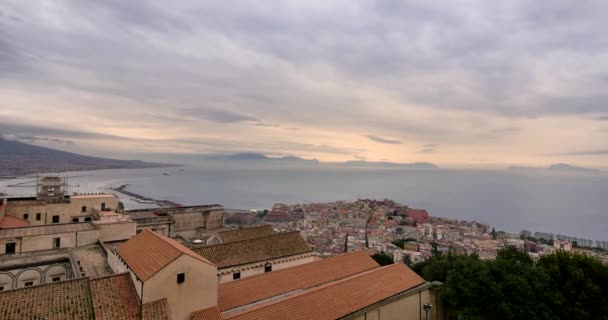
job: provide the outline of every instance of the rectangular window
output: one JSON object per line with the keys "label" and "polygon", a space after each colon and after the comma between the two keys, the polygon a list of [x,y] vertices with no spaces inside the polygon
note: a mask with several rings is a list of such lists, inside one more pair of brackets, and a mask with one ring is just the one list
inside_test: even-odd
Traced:
{"label": "rectangular window", "polygon": [[53,238],[53,248],[60,248],[60,238]]}
{"label": "rectangular window", "polygon": [[233,280],[237,280],[240,279],[241,275],[240,272],[235,272],[237,273],[233,273]]}
{"label": "rectangular window", "polygon": [[81,212],[83,213],[87,211],[87,207],[86,206],[82,206],[81,208]]}
{"label": "rectangular window", "polygon": [[52,217],[52,223],[59,223],[60,219],[59,220],[59,215],[55,215],[53,216]]}
{"label": "rectangular window", "polygon": [[4,291],[4,287],[2,286],[0,286],[0,291]]}
{"label": "rectangular window", "polygon": [[78,223],[79,222],[79,218],[73,218],[72,221],[74,223]]}
{"label": "rectangular window", "polygon": [[16,248],[16,243],[6,243],[5,248],[5,253],[8,254],[15,254]]}
{"label": "rectangular window", "polygon": [[33,281],[27,281],[29,282],[25,282],[25,287],[28,287],[33,286]]}
{"label": "rectangular window", "polygon": [[185,273],[181,273],[177,274],[177,283],[180,284],[185,282]]}
{"label": "rectangular window", "polygon": [[268,264],[269,265],[265,265],[264,272],[267,273],[272,271],[272,265]]}
{"label": "rectangular window", "polygon": [[40,221],[41,219],[41,213],[36,213],[36,221]]}
{"label": "rectangular window", "polygon": [[53,279],[52,277],[52,282],[59,282],[60,281],[60,277],[54,277]]}
{"label": "rectangular window", "polygon": [[106,204],[105,203],[101,203],[101,210],[104,211],[105,211],[106,207]]}
{"label": "rectangular window", "polygon": [[23,213],[23,218],[24,220],[28,220],[29,216],[28,212],[27,214],[26,212],[24,215]]}

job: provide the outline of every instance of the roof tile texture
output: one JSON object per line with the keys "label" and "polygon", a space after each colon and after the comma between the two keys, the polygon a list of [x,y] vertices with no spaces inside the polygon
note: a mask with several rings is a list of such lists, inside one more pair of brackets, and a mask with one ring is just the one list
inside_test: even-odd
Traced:
{"label": "roof tile texture", "polygon": [[156,301],[150,302],[143,305],[143,320],[171,320],[169,307],[168,303],[166,299],[161,299]]}
{"label": "roof tile texture", "polygon": [[218,235],[223,243],[233,242],[238,241],[246,240],[260,237],[272,235],[276,233],[271,225],[266,225],[262,226],[235,230],[231,230],[219,232]]}
{"label": "roof tile texture", "polygon": [[71,280],[14,290],[0,292],[0,319],[23,320],[30,320],[35,319],[44,320],[93,319],[93,306],[89,288],[88,279],[84,278]]}
{"label": "roof tile texture", "polygon": [[90,284],[95,314],[95,318],[99,320],[130,319],[137,320],[139,313],[139,306],[137,294],[132,282],[131,277],[128,273],[119,274],[90,280]]}
{"label": "roof tile texture", "polygon": [[224,319],[239,320],[268,320],[281,319],[298,320],[321,319],[336,319],[357,311],[375,303],[424,283],[424,280],[403,264],[394,264],[389,266],[378,268],[332,283],[280,300],[243,312],[225,316]]}
{"label": "roof tile texture", "polygon": [[212,263],[176,241],[156,233],[145,228],[142,232],[121,245],[116,250],[117,252],[141,281],[145,282],[160,270],[183,254],[188,255],[203,262],[213,265]]}
{"label": "roof tile texture", "polygon": [[218,268],[223,268],[241,265],[256,262],[311,252],[312,250],[302,237],[298,231],[293,232],[279,233],[272,235],[245,240],[203,247],[194,249],[196,253],[216,264]]}
{"label": "roof tile texture", "polygon": [[371,258],[367,252],[359,251],[294,267],[260,275],[233,282],[224,283],[219,286],[218,307],[223,311],[242,306],[296,290],[309,288],[340,279],[380,266]]}
{"label": "roof tile texture", "polygon": [[218,308],[216,307],[211,307],[209,308],[194,312],[192,315],[191,320],[223,320],[223,319]]}

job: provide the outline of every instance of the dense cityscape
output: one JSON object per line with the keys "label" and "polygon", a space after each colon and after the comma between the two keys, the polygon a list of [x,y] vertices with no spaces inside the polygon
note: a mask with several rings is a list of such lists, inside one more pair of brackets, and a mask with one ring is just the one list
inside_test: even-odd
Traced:
{"label": "dense cityscape", "polygon": [[490,225],[474,221],[466,221],[432,216],[426,210],[407,207],[388,199],[380,200],[361,199],[354,202],[341,201],[326,203],[294,204],[276,204],[265,213],[251,212],[228,213],[226,221],[229,225],[244,226],[253,225],[260,222],[271,224],[275,229],[283,231],[299,231],[319,255],[327,256],[367,249],[392,255],[395,261],[406,261],[410,265],[429,259],[435,252],[462,255],[476,254],[482,259],[494,259],[499,249],[512,246],[528,254],[536,260],[540,255],[554,253],[558,250],[575,251],[594,257],[608,264],[608,241],[591,240],[557,234],[522,230],[519,234],[495,230]]}

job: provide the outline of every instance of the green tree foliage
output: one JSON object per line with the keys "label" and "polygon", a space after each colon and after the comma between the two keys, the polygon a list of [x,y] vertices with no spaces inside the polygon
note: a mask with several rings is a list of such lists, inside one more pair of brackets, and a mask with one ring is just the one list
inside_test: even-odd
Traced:
{"label": "green tree foliage", "polygon": [[561,251],[557,253],[541,257],[535,264],[529,256],[513,247],[500,250],[495,261],[480,260],[477,256],[455,256],[451,254],[433,257],[427,261],[415,265],[411,268],[428,281],[444,281],[442,296],[448,308],[448,319],[608,319],[608,268],[595,259],[580,254]]}
{"label": "green tree foliage", "polygon": [[372,257],[376,262],[382,266],[393,264],[393,257],[387,254],[383,251],[379,252],[381,253],[377,253],[372,256]]}

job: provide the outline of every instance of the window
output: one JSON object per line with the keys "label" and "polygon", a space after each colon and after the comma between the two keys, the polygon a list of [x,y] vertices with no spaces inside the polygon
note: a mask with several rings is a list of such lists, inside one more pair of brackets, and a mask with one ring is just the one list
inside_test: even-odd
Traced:
{"label": "window", "polygon": [[6,243],[5,248],[5,254],[14,254],[16,250],[16,243]]}
{"label": "window", "polygon": [[36,221],[40,221],[41,219],[41,213],[36,213]]}
{"label": "window", "polygon": [[55,215],[53,216],[52,217],[52,223],[59,223],[60,219],[59,220],[59,215]]}
{"label": "window", "polygon": [[90,222],[92,220],[91,217],[85,217],[84,221],[86,222]]}
{"label": "window", "polygon": [[53,238],[53,248],[60,248],[60,238]]}
{"label": "window", "polygon": [[72,221],[73,222],[75,223],[79,222],[79,218],[73,218]]}
{"label": "window", "polygon": [[53,277],[52,280],[52,282],[59,282],[61,280],[60,277]]}
{"label": "window", "polygon": [[82,213],[87,212],[87,207],[86,206],[82,206],[81,209],[81,211]]}
{"label": "window", "polygon": [[233,273],[233,280],[237,280],[240,279],[241,275],[240,272],[235,272],[237,273]]}
{"label": "window", "polygon": [[264,268],[264,272],[267,273],[272,271],[272,265],[270,264],[266,264]]}
{"label": "window", "polygon": [[105,203],[101,203],[101,209],[103,212],[106,208],[106,204]]}
{"label": "window", "polygon": [[23,218],[24,220],[28,220],[29,216],[28,212],[27,214],[26,212],[24,215],[23,213]]}
{"label": "window", "polygon": [[177,283],[180,284],[185,282],[185,273],[181,273],[177,274]]}
{"label": "window", "polygon": [[25,287],[28,287],[33,286],[33,281],[27,281],[29,282],[25,282]]}
{"label": "window", "polygon": [[4,291],[4,286],[0,286],[0,291]]}

